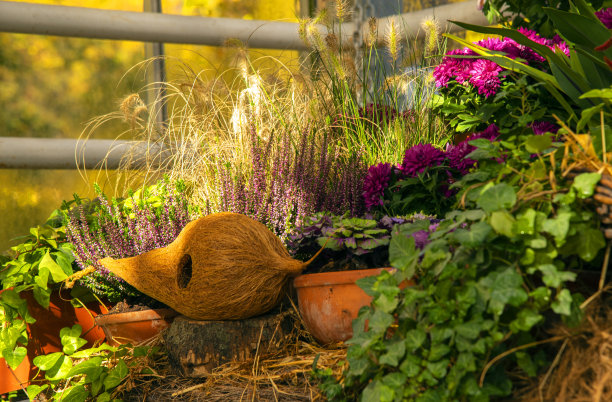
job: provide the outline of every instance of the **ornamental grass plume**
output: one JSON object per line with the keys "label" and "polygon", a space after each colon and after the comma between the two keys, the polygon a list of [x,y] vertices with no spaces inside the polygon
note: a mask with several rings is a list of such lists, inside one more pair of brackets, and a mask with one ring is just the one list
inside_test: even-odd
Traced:
{"label": "ornamental grass plume", "polygon": [[84,286],[114,302],[120,301],[127,297],[142,297],[141,293],[102,266],[98,261],[104,257],[121,258],[132,257],[157,248],[164,247],[173,241],[190,219],[189,207],[184,193],[186,187],[180,182],[172,184],[162,182],[143,193],[143,199],[137,199],[135,194],[131,194],[129,198],[121,201],[115,199],[111,202],[96,184],[95,188],[99,198],[89,204],[84,204],[77,198],[78,206],[71,210],[66,228],[67,239],[74,247],[75,260],[80,269],[84,270],[91,266],[95,267],[95,272],[80,279]]}

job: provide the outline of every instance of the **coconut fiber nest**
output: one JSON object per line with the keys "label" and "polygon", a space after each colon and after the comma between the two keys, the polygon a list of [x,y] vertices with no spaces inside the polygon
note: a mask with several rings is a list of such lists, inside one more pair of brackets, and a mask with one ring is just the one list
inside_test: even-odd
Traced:
{"label": "coconut fiber nest", "polygon": [[173,242],[166,247],[153,250],[135,257],[120,259],[105,258],[99,261],[104,267],[130,284],[143,293],[166,304],[187,317],[198,320],[231,320],[244,319],[265,313],[277,305],[284,293],[289,278],[297,275],[313,260],[302,262],[291,258],[281,241],[264,225],[244,215],[232,213],[217,213],[189,222]]}

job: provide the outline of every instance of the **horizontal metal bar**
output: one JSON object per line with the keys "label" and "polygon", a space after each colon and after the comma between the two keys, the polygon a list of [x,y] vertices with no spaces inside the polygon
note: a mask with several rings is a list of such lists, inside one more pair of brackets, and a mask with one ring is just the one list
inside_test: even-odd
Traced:
{"label": "horizontal metal bar", "polygon": [[[40,4],[0,1],[0,32],[6,32],[138,41],[192,44],[219,46],[224,44],[226,40],[232,38],[239,39],[253,48],[288,49],[303,50],[308,48],[298,35],[298,23],[290,22],[185,16],[144,12],[135,12]],[[393,17],[379,19],[379,27],[383,28],[390,19],[395,19],[408,36],[418,36],[424,33],[420,27],[422,19],[434,17],[440,22],[446,25],[446,20],[452,19],[474,24],[488,24],[486,18],[476,7],[472,1],[457,3],[453,3]],[[343,25],[344,41],[351,41],[354,28],[352,22]],[[449,31],[457,31],[459,27],[452,25],[444,28]],[[326,28],[321,25],[320,30],[322,35],[326,34]]]}
{"label": "horizontal metal bar", "polygon": [[75,169],[80,168],[93,169],[102,167],[113,170],[118,168],[137,169],[143,167],[147,159],[154,164],[161,165],[170,155],[170,151],[158,145],[149,145],[145,142],[110,140],[87,140],[65,139],[34,138],[0,137],[0,169]]}
{"label": "horizontal metal bar", "polygon": [[[452,20],[478,25],[490,25],[485,15],[478,9],[473,1],[465,1],[463,2],[451,3],[444,5],[403,14],[381,18],[378,19],[378,27],[384,31],[385,27],[393,20],[398,28],[402,29],[403,33],[410,37],[421,37],[425,35],[425,30],[421,27],[422,21],[434,18],[438,23],[442,32],[455,32],[463,29],[458,26],[447,21]],[[367,24],[363,28],[363,36],[367,35]]]}
{"label": "horizontal metal bar", "polygon": [[8,32],[91,38],[208,45],[221,46],[228,38],[237,38],[255,48],[296,49],[304,49],[308,48],[298,36],[297,23],[271,21],[185,16],[147,12],[134,12],[77,7],[0,1],[0,31]]}

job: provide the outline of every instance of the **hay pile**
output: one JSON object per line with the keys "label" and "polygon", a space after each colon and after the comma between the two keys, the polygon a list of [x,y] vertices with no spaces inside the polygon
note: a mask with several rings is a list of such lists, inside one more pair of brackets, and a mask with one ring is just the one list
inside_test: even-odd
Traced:
{"label": "hay pile", "polygon": [[[317,367],[321,369],[331,368],[334,374],[339,375],[342,369],[342,363],[346,358],[346,348],[342,344],[330,345],[324,348],[318,345],[305,330],[295,308],[291,313],[291,317],[295,320],[294,331],[275,351],[266,354],[256,353],[254,357],[244,361],[227,363],[219,367],[207,378],[193,379],[180,377],[173,373],[166,357],[159,359],[154,367],[157,376],[132,377],[123,385],[120,391],[122,398],[127,401],[163,401],[167,400],[180,401],[298,401],[325,400],[318,390],[317,383],[310,376],[315,358],[318,356]],[[161,344],[163,337],[156,338],[155,343]]]}
{"label": "hay pile", "polygon": [[533,384],[520,392],[516,398],[525,401],[552,401],[559,402],[574,401],[597,402],[612,401],[612,295],[608,292],[605,298],[600,299],[589,306],[585,312],[585,316],[580,326],[576,328],[558,327],[553,334],[557,337],[566,337],[565,341],[561,346],[556,358],[548,372],[538,378],[537,384]]}
{"label": "hay pile", "polygon": [[105,258],[99,261],[104,267],[130,284],[143,293],[166,304],[187,317],[198,320],[233,320],[249,318],[265,313],[277,305],[284,295],[289,277],[298,275],[312,260],[305,262],[292,259],[282,243],[266,226],[244,215],[232,213],[217,213],[189,222],[173,242],[166,247],[155,249],[135,257],[120,259]]}

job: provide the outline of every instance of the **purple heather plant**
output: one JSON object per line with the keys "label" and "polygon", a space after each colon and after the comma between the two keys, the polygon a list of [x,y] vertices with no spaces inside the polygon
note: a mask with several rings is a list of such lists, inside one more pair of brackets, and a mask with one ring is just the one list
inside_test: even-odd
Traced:
{"label": "purple heather plant", "polygon": [[[132,193],[128,199],[119,201],[115,199],[110,202],[98,186],[95,186],[98,198],[90,204],[83,204],[77,197],[77,206],[71,210],[66,228],[67,240],[74,245],[76,263],[82,270],[92,265],[97,271],[81,279],[84,285],[96,293],[105,296],[112,302],[119,301],[127,297],[138,297],[142,296],[139,292],[103,267],[98,261],[104,257],[121,258],[132,257],[154,249],[166,246],[174,240],[190,219],[189,207],[184,194],[184,185],[180,182],[173,184],[163,182],[144,192],[144,200],[136,200]],[[161,205],[156,201],[161,198]]]}
{"label": "purple heather plant", "polygon": [[262,143],[253,126],[251,132],[251,159],[250,174],[231,171],[230,166],[219,166],[220,210],[245,214],[265,224],[282,238],[286,237],[291,228],[302,223],[304,217],[323,211],[339,214],[343,214],[348,211],[351,216],[358,216],[364,211],[364,201],[361,195],[363,182],[367,170],[359,154],[355,158],[348,160],[340,157],[339,150],[330,144],[326,133],[320,140],[308,128],[303,131],[299,144],[295,148],[291,143],[290,136],[285,135],[278,141],[270,135],[267,143]]}

